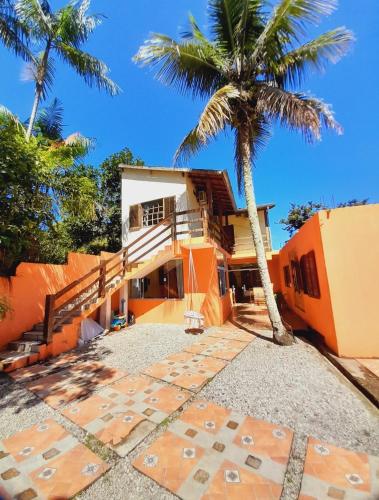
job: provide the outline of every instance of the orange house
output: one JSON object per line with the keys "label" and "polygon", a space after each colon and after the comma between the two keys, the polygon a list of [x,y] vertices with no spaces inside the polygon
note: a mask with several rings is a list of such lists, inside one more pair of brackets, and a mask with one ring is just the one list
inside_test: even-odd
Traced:
{"label": "orange house", "polygon": [[377,319],[379,307],[379,204],[374,204],[321,211],[315,215],[291,238],[274,259],[280,278],[280,289],[287,303],[293,311],[323,336],[328,347],[341,357],[379,357],[379,324]]}

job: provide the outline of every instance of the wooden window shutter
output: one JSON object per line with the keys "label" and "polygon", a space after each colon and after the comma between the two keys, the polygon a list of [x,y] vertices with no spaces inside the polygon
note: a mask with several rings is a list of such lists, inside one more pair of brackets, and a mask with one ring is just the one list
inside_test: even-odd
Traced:
{"label": "wooden window shutter", "polygon": [[302,280],[303,290],[305,294],[309,294],[309,277],[308,264],[308,260],[306,255],[303,255],[300,260],[300,268]]}
{"label": "wooden window shutter", "polygon": [[136,230],[141,228],[142,226],[142,208],[141,204],[138,204],[130,206],[129,211],[129,230]]}
{"label": "wooden window shutter", "polygon": [[171,214],[175,211],[176,205],[176,198],[177,197],[174,196],[170,197],[164,198],[164,218],[168,217]]}
{"label": "wooden window shutter", "polygon": [[309,271],[309,276],[310,286],[309,295],[315,298],[320,298],[320,292],[317,268],[315,256],[315,253],[316,252],[312,251],[307,254],[308,267]]}

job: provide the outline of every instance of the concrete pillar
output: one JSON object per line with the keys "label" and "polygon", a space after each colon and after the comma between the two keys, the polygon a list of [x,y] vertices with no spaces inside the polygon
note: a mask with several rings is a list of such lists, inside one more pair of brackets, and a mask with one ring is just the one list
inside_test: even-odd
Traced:
{"label": "concrete pillar", "polygon": [[120,299],[119,305],[119,307],[120,315],[122,310],[126,316],[126,322],[128,322],[128,282],[126,282],[119,290],[119,301]]}
{"label": "concrete pillar", "polygon": [[111,324],[111,317],[112,313],[111,308],[111,296],[108,296],[100,307],[100,324],[104,329],[108,329],[109,331]]}

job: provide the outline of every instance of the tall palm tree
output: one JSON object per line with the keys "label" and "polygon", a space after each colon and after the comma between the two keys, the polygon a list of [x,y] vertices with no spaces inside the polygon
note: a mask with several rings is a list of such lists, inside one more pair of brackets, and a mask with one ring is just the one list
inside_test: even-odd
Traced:
{"label": "tall palm tree", "polygon": [[252,235],[256,251],[258,265],[275,340],[282,345],[292,343],[292,339],[283,325],[272,291],[262,236],[259,223],[254,190],[252,168],[260,148],[268,140],[271,124],[276,122],[288,128],[301,131],[307,141],[311,141],[320,137],[322,125],[341,131],[329,107],[319,100],[293,90],[301,83],[309,68],[322,70],[327,62],[336,62],[345,54],[353,38],[352,33],[342,27],[327,32],[310,41],[305,41],[307,26],[318,24],[322,16],[330,14],[336,6],[335,0],[280,0],[271,13],[267,15],[268,3],[264,0],[208,0],[210,39],[202,32],[194,18],[190,16],[190,29],[178,42],[165,35],[155,34],[141,46],[134,60],[142,65],[156,68],[156,76],[163,83],[176,86],[180,91],[208,100],[197,124],[184,139],[175,155],[175,163],[186,160],[225,128],[232,129],[235,137],[235,166],[240,189],[244,189]]}
{"label": "tall palm tree", "polygon": [[119,87],[107,76],[108,69],[104,62],[79,48],[86,42],[93,31],[101,22],[101,15],[86,15],[90,5],[90,0],[83,0],[80,4],[72,2],[53,13],[48,0],[17,0],[15,7],[19,20],[28,31],[31,37],[42,49],[40,53],[28,67],[28,73],[35,83],[35,95],[27,132],[28,139],[32,132],[40,101],[45,98],[53,83],[54,73],[54,66],[53,53],[74,69],[90,87],[94,85],[112,95],[119,93]]}
{"label": "tall palm tree", "polygon": [[14,4],[9,0],[0,0],[0,39],[5,46],[11,50],[17,55],[28,61],[32,59],[32,55],[28,47],[29,35],[25,26],[20,21],[18,18],[14,8]]}

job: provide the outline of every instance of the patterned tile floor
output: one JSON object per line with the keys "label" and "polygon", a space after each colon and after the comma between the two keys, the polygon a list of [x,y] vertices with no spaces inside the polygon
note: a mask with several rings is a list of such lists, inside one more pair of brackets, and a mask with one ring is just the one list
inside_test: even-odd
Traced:
{"label": "patterned tile floor", "polygon": [[292,443],[293,432],[289,429],[240,415],[206,401],[195,401],[180,417],[169,426],[168,430],[134,461],[133,466],[183,499],[225,499],[238,498],[279,499]]}
{"label": "patterned tile floor", "polygon": [[50,406],[56,409],[77,399],[85,396],[98,387],[109,384],[127,375],[127,373],[104,365],[96,362],[85,362],[46,376],[32,381],[25,384],[26,388],[33,392],[42,399]]}
{"label": "patterned tile floor", "polygon": [[360,453],[336,447],[330,444],[319,441],[309,437],[302,481],[301,494],[304,499],[322,499],[326,498],[343,499],[379,499],[379,457],[370,456],[364,453]]}
{"label": "patterned tile floor", "polygon": [[246,342],[251,343],[256,337],[252,334],[242,330],[223,329],[216,332],[209,333],[209,337],[221,339],[234,340],[242,342]]}
{"label": "patterned tile floor", "polygon": [[169,356],[160,362],[152,365],[146,368],[143,373],[152,377],[163,380],[167,382],[192,391],[197,392],[212,378],[225,367],[228,363],[219,359],[195,355],[188,352],[181,352]]}
{"label": "patterned tile floor", "polygon": [[14,498],[21,499],[46,498],[70,498],[78,493],[101,476],[110,467],[83,445],[52,419],[49,419],[0,442],[0,498],[9,499]]}
{"label": "patterned tile floor", "polygon": [[241,351],[247,347],[248,342],[243,342],[236,340],[221,338],[207,337],[185,348],[185,351],[195,354],[199,354],[229,361],[235,358]]}
{"label": "patterned tile floor", "polygon": [[91,434],[95,435],[99,440],[113,449],[121,456],[125,456],[160,423],[185,403],[192,395],[188,392],[175,387],[168,386],[143,376],[128,376],[116,383],[103,389],[94,395],[65,409],[62,414]]}

